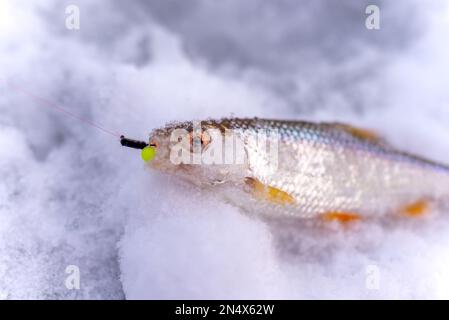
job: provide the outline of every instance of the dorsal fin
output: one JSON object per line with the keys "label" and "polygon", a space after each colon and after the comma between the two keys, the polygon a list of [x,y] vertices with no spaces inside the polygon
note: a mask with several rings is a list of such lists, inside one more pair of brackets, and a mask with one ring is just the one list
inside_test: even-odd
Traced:
{"label": "dorsal fin", "polygon": [[370,129],[359,128],[351,125],[335,122],[337,123],[329,123],[327,124],[336,129],[341,130],[354,137],[358,139],[382,146],[389,146],[388,142],[376,132]]}

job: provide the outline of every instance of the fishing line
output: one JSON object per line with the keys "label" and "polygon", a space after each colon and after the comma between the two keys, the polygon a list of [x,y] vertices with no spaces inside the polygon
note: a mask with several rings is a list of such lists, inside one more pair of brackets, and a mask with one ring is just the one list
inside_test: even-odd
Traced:
{"label": "fishing line", "polygon": [[17,86],[11,84],[7,82],[5,82],[7,86],[15,91],[20,93],[31,98],[32,100],[37,101],[39,106],[45,106],[54,110],[58,111],[79,121],[83,123],[99,130],[116,138],[119,138],[121,145],[131,148],[138,149],[142,149],[141,157],[144,161],[148,161],[152,160],[155,156],[156,150],[155,146],[149,144],[144,141],[135,140],[126,138],[124,135],[121,135],[98,124],[89,119],[75,114],[58,104],[50,100],[37,95],[29,91]]}
{"label": "fishing line", "polygon": [[116,138],[121,138],[121,135],[98,124],[89,119],[75,114],[54,102],[33,93],[20,87],[7,83],[8,87],[22,94],[31,98],[35,101],[37,101],[39,106],[45,106],[54,110],[58,111],[71,117],[85,124],[95,128]]}

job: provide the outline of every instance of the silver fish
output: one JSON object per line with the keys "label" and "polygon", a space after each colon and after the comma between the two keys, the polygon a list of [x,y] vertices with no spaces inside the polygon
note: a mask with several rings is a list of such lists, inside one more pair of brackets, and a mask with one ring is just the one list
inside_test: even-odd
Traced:
{"label": "silver fish", "polygon": [[[417,216],[427,211],[435,204],[447,199],[449,195],[449,167],[397,150],[371,132],[340,123],[319,123],[257,119],[229,119],[201,121],[199,128],[191,122],[171,123],[151,133],[150,143],[157,148],[156,158],[148,164],[153,168],[174,174],[200,187],[221,195],[228,201],[250,213],[272,216],[308,218],[321,216],[328,220],[336,220],[344,222],[362,219],[366,217],[378,217],[389,213]],[[192,157],[197,153],[207,153],[208,149],[213,149],[213,143],[217,143],[223,149],[217,158],[226,158],[226,152],[235,151],[237,145],[242,147],[243,153],[239,163],[216,163],[210,164],[173,161],[173,153],[183,152]],[[182,130],[188,133],[187,138],[173,137],[175,132]],[[266,144],[260,143],[261,137],[274,146],[269,152]],[[231,139],[235,143],[230,147],[222,147]],[[205,134],[212,130],[222,135]]]}

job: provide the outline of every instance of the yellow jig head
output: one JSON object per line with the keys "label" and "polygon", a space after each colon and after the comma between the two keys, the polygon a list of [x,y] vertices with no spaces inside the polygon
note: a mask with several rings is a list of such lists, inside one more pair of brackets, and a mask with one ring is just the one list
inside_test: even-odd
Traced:
{"label": "yellow jig head", "polygon": [[151,146],[146,146],[146,147],[142,149],[141,154],[142,159],[146,162],[150,161],[154,159],[156,155],[156,151],[155,147]]}

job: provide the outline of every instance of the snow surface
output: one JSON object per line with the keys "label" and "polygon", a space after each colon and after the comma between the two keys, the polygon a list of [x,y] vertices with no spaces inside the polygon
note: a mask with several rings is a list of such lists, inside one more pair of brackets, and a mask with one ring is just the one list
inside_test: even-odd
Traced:
{"label": "snow surface", "polygon": [[[332,1],[238,1],[132,1],[11,1],[1,0],[0,13],[0,298],[122,299],[132,298],[449,298],[449,220],[446,213],[416,222],[393,221],[385,224],[364,224],[350,230],[313,228],[304,224],[267,223],[247,216],[234,207],[204,196],[201,192],[170,177],[144,169],[137,151],[122,148],[114,137],[50,109],[20,90],[27,90],[114,131],[144,140],[151,129],[168,121],[235,115],[284,118],[344,121],[376,129],[402,149],[449,163],[449,51],[448,41],[449,11],[442,1],[377,1],[381,9],[381,31],[367,31],[364,26],[366,1],[346,1],[339,7]],[[72,32],[65,28],[65,5],[77,4],[81,11],[81,30]],[[67,265],[80,266],[80,290],[68,290],[65,285]],[[370,286],[373,268],[378,271],[378,288]]]}

